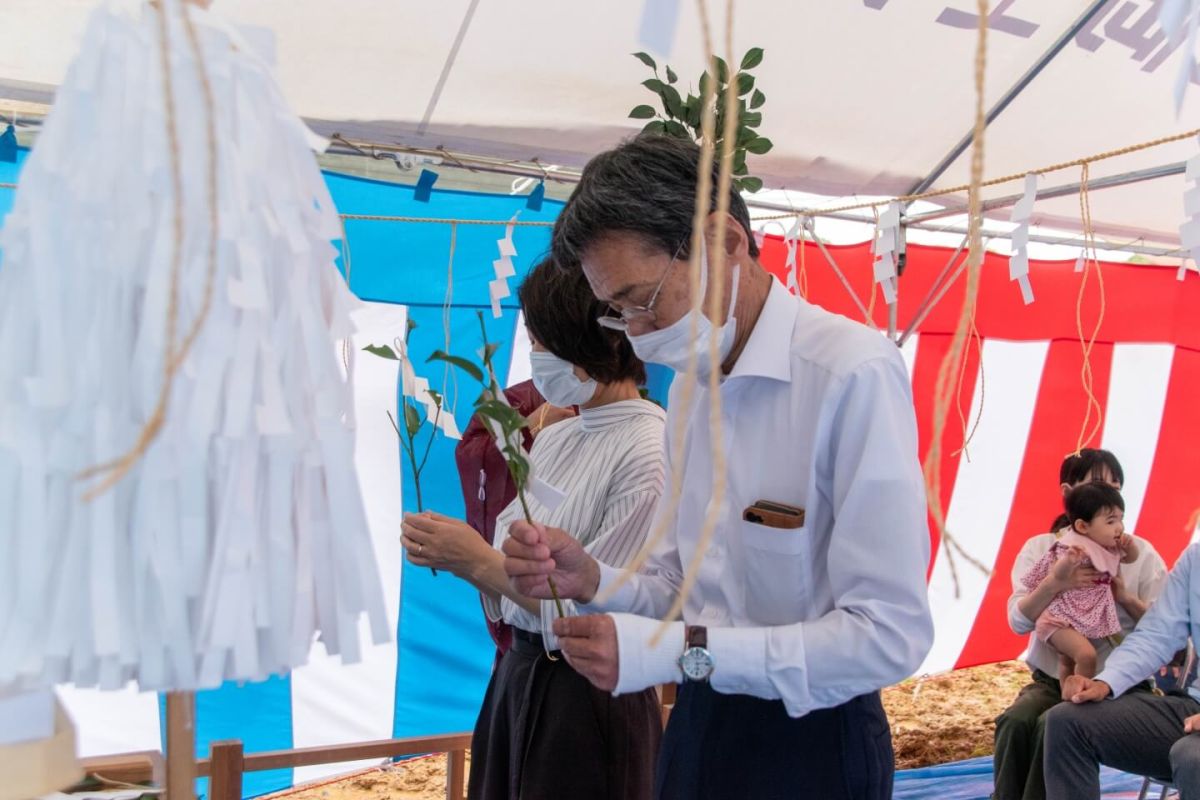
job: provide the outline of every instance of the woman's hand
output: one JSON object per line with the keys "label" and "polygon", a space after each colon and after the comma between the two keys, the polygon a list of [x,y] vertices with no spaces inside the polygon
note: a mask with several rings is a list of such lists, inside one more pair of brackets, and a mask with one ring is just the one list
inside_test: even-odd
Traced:
{"label": "woman's hand", "polygon": [[417,514],[405,514],[402,524],[402,543],[406,551],[409,562],[417,566],[449,571],[456,576],[469,579],[485,564],[487,558],[496,551],[472,528],[463,521],[433,512],[424,512]]}
{"label": "woman's hand", "polygon": [[1074,589],[1091,587],[1098,582],[1101,573],[1092,566],[1085,566],[1083,562],[1085,555],[1081,549],[1072,546],[1058,559],[1048,574],[1047,579],[1051,582],[1057,594]]}

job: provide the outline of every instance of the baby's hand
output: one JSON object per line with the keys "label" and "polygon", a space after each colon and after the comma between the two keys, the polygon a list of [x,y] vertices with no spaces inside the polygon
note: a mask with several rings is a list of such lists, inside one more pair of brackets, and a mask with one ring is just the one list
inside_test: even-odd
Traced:
{"label": "baby's hand", "polygon": [[1126,552],[1132,544],[1133,540],[1132,536],[1127,533],[1123,533],[1118,537],[1116,547],[1123,552]]}

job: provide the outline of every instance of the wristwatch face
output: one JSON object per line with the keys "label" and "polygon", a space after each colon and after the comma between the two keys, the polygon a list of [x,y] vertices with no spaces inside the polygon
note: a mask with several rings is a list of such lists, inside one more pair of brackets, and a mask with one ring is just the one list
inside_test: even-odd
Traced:
{"label": "wristwatch face", "polygon": [[713,661],[710,653],[705,649],[697,647],[692,647],[684,651],[679,660],[680,667],[683,673],[688,679],[696,681],[706,680],[713,671]]}

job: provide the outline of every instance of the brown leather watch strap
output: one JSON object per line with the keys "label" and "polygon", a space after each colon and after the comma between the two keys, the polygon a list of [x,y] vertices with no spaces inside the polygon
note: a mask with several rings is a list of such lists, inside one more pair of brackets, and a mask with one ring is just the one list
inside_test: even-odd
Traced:
{"label": "brown leather watch strap", "polygon": [[690,649],[694,647],[707,650],[707,629],[703,626],[687,626],[686,641],[686,648]]}

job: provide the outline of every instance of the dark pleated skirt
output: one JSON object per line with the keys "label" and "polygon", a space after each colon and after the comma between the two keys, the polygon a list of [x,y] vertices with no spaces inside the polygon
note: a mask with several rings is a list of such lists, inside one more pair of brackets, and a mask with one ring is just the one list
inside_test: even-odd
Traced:
{"label": "dark pleated skirt", "polygon": [[653,796],[654,770],[662,734],[661,709],[654,689],[617,697],[594,687],[563,660],[550,661],[537,635],[514,629],[513,644],[492,675],[473,736],[468,797],[472,800],[648,800]]}

